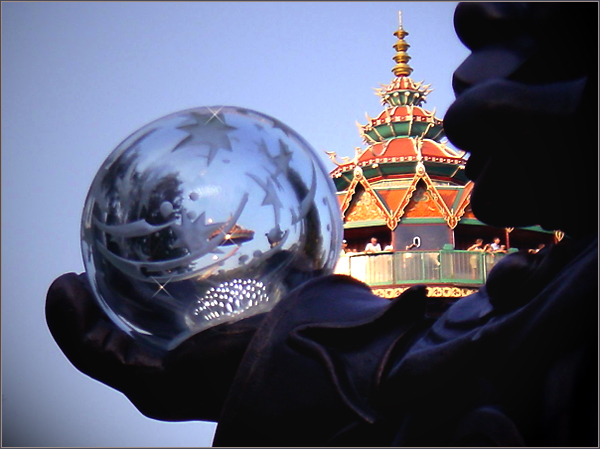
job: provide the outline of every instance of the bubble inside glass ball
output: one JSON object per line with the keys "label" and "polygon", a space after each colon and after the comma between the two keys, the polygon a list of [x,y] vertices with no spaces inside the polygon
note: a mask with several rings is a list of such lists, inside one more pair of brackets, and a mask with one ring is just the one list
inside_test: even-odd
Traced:
{"label": "bubble inside glass ball", "polygon": [[214,326],[246,318],[269,310],[296,285],[302,274],[315,270],[332,271],[337,259],[341,242],[342,226],[334,187],[323,164],[315,152],[302,137],[278,120],[257,112],[236,107],[216,106],[186,110],[158,119],[135,132],[118,146],[102,165],[91,186],[84,208],[82,222],[82,247],[84,262],[94,295],[111,319],[132,336],[164,350],[170,350],[192,335]]}

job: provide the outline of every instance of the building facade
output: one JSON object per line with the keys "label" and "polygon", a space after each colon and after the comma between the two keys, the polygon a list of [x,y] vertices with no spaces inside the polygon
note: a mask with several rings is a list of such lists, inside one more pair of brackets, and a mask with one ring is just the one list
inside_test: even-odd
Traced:
{"label": "building facade", "polygon": [[[395,77],[390,83],[376,90],[384,108],[376,118],[367,117],[367,123],[357,125],[366,148],[356,148],[354,158],[338,158],[334,152],[327,153],[336,166],[331,173],[336,189],[343,220],[346,245],[336,269],[337,273],[348,274],[369,284],[378,296],[393,298],[412,285],[426,284],[430,298],[437,298],[440,310],[458,298],[473,293],[484,283],[490,270],[506,253],[520,249],[531,249],[560,240],[563,236],[559,231],[549,232],[537,227],[519,229],[490,227],[479,221],[470,210],[470,194],[474,184],[464,175],[468,155],[449,146],[444,134],[443,121],[423,106],[432,87],[409,77],[413,70],[409,63],[407,34],[401,23],[395,34],[396,38],[393,73]],[[498,238],[504,252],[468,250],[479,239],[484,240],[481,249]],[[374,237],[383,251],[365,252],[366,246]]]}

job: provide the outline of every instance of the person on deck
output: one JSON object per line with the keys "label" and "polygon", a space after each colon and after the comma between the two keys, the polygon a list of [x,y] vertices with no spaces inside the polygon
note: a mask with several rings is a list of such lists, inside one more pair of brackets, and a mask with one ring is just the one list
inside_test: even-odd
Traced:
{"label": "person on deck", "polygon": [[470,246],[467,250],[470,251],[482,251],[484,250],[483,245],[483,239],[477,239],[474,244]]}
{"label": "person on deck", "polygon": [[381,246],[378,242],[377,238],[373,237],[370,242],[366,245],[365,249],[365,253],[370,253],[381,252]]}
{"label": "person on deck", "polygon": [[506,245],[504,245],[502,244],[498,250],[492,252],[497,253],[502,253],[506,254],[507,252]]}
{"label": "person on deck", "polygon": [[498,251],[500,248],[500,238],[496,237],[495,237],[490,245],[492,252]]}

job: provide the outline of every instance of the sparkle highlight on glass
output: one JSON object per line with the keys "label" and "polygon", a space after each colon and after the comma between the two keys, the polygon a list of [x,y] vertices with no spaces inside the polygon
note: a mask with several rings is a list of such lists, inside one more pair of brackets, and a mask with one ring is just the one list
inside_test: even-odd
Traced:
{"label": "sparkle highlight on glass", "polygon": [[313,271],[331,272],[337,260],[341,243],[342,226],[333,184],[325,167],[316,153],[302,137],[278,120],[258,112],[230,106],[196,108],[168,115],[145,126],[123,141],[109,156],[96,175],[85,203],[82,220],[82,251],[87,274],[95,297],[111,319],[132,336],[162,350],[170,350],[190,336],[214,326],[246,318],[269,310]]}

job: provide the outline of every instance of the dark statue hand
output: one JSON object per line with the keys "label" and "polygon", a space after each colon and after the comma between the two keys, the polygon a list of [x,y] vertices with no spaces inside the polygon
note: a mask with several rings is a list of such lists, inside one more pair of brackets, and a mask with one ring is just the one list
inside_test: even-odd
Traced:
{"label": "dark statue hand", "polygon": [[85,374],[124,393],[143,414],[151,418],[169,421],[200,420],[217,421],[221,408],[238,367],[239,362],[263,315],[259,315],[227,325],[214,327],[192,337],[165,355],[156,352],[133,339],[113,323],[95,302],[89,289],[85,274],[68,273],[58,278],[49,289],[46,306],[47,323],[54,338],[71,363]]}

